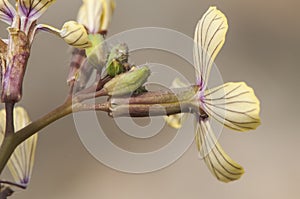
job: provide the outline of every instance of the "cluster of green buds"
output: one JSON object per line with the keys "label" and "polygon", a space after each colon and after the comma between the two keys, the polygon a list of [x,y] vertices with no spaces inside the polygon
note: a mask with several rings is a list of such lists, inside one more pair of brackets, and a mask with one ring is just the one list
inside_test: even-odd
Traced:
{"label": "cluster of green buds", "polygon": [[2,89],[1,100],[6,103],[8,102],[15,103],[21,100],[22,94],[22,88],[23,80],[26,69],[28,58],[29,60],[31,46],[35,35],[40,31],[45,31],[53,33],[63,39],[67,43],[77,48],[86,48],[91,46],[87,33],[83,25],[77,22],[73,21],[66,22],[61,29],[57,29],[51,26],[44,24],[37,24],[37,20],[56,0],[17,0],[14,8],[8,0],[0,0],[0,20],[8,24],[8,40],[0,40],[0,48]]}

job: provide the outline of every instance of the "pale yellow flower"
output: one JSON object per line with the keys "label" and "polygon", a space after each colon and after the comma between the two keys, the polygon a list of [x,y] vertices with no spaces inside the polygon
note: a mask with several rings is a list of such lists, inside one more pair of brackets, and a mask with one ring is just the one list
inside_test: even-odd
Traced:
{"label": "pale yellow flower", "polygon": [[[25,187],[28,185],[33,169],[36,145],[38,137],[37,133],[32,136],[22,143],[17,147],[9,160],[7,165],[16,183]],[[29,117],[25,109],[21,107],[16,107],[14,110],[14,122],[15,132],[21,129],[27,125],[31,122]],[[0,143],[2,142],[5,130],[6,114],[3,108],[0,112]]]}
{"label": "pale yellow flower", "polygon": [[[236,180],[240,178],[244,172],[243,168],[226,154],[218,142],[214,134],[210,124],[211,118],[214,118],[225,126],[234,130],[243,132],[256,129],[260,124],[260,119],[259,115],[260,109],[260,104],[252,89],[243,82],[232,82],[226,83],[218,87],[206,90],[211,68],[218,53],[223,46],[228,28],[227,20],[224,14],[215,7],[210,7],[198,23],[195,32],[195,37],[194,58],[196,69],[197,84],[199,88],[198,95],[196,101],[201,113],[196,115],[196,123],[195,127],[196,135],[196,143],[200,156],[204,158],[206,164],[213,175],[219,180],[224,182],[228,182]],[[174,128],[181,128],[184,114],[172,115],[165,118],[167,123]],[[175,85],[178,85],[178,79]]]}

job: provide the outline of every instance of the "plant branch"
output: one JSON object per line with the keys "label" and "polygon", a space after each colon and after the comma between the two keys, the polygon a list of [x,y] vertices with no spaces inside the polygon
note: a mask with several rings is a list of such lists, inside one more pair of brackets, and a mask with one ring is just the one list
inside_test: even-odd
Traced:
{"label": "plant branch", "polygon": [[[65,102],[65,103],[55,109],[17,132],[8,135],[4,139],[0,149],[0,173],[1,173],[14,150],[17,146],[37,132],[57,120],[73,112],[93,110],[103,111],[114,117],[125,117],[129,116],[134,117],[142,117],[157,116],[170,115],[185,112],[201,111],[198,106],[194,106],[194,101],[198,101],[196,93],[198,88],[193,86],[180,91],[176,93],[168,91],[153,91],[130,97],[110,97],[108,102],[101,104],[84,104],[81,99],[93,98],[95,95],[100,97],[103,90],[98,91],[95,93],[85,93],[80,95],[76,94],[73,98],[69,96]],[[7,106],[8,112],[11,110],[11,106]]]}
{"label": "plant branch", "polygon": [[72,100],[68,99],[65,103],[55,109],[39,119],[34,122],[31,123],[27,126],[15,133],[7,135],[4,139],[0,149],[0,172],[1,174],[10,157],[14,151],[17,146],[37,132],[55,121],[71,113],[72,113]]}
{"label": "plant branch", "polygon": [[2,190],[1,189],[0,195],[0,199],[7,199],[7,197],[12,195],[14,192],[10,187],[5,187],[2,192]]}
{"label": "plant branch", "polygon": [[65,103],[55,109],[37,120],[31,123],[27,126],[17,132],[16,131],[15,137],[18,145],[24,141],[40,130],[54,122],[63,117],[71,113],[72,113],[72,100],[70,99],[68,99]]}
{"label": "plant branch", "polygon": [[8,102],[6,104],[5,102],[6,118],[6,125],[5,136],[7,136],[14,133],[14,118],[13,113],[14,107],[14,103]]}

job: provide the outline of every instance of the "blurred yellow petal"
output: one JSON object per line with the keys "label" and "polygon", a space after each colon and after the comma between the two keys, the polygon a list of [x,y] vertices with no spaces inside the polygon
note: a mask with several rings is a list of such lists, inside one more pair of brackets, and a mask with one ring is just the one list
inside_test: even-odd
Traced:
{"label": "blurred yellow petal", "polygon": [[171,127],[177,129],[181,128],[188,115],[185,113],[179,113],[181,114],[177,114],[168,116],[164,116],[165,122]]}
{"label": "blurred yellow petal", "polygon": [[65,40],[65,42],[74,47],[79,48],[86,48],[91,47],[91,43],[89,39],[88,35],[83,25],[78,23],[74,21],[67,21],[63,26],[60,32],[60,36]]}
{"label": "blurred yellow petal", "polygon": [[238,131],[245,131],[255,129],[260,125],[260,118],[259,114],[260,110],[260,103],[258,99],[255,95],[253,89],[249,87],[243,82],[234,83],[230,82],[220,86],[206,91],[202,100],[202,104],[205,111],[207,113],[214,118],[225,125],[225,126]]}
{"label": "blurred yellow petal", "polygon": [[[182,127],[183,123],[187,118],[187,114],[185,113],[179,113],[181,114],[177,114],[168,116],[164,116],[164,119],[167,124],[171,127],[177,129],[178,129]],[[186,84],[179,79],[180,78],[175,78],[172,83],[171,88],[182,88],[187,86],[187,84]]]}
{"label": "blurred yellow petal", "polygon": [[77,21],[82,24],[88,29],[89,33],[95,34],[100,32],[107,31],[109,25],[111,21],[113,13],[115,7],[115,3],[114,0],[83,0],[83,3],[79,10],[78,14]]}
{"label": "blurred yellow petal", "polygon": [[100,31],[107,31],[109,25],[112,19],[114,8],[115,10],[115,4],[114,0],[103,0],[104,2],[104,9],[103,14],[101,18],[101,22]]}
{"label": "blurred yellow petal", "polygon": [[[34,163],[35,152],[37,140],[38,138],[38,134],[35,134],[29,138],[18,146],[15,150],[10,159],[7,165],[16,183],[26,186],[28,185],[31,175]],[[15,132],[21,129],[30,123],[30,119],[25,109],[21,107],[16,107],[14,110],[14,122]],[[5,123],[6,119],[5,115],[5,111],[3,108],[0,112],[0,129],[2,137],[3,137],[5,130]]]}
{"label": "blurred yellow petal", "polygon": [[30,18],[32,21],[37,19],[47,10],[49,6],[55,2],[57,0],[18,0],[17,3],[17,10],[20,16]]}
{"label": "blurred yellow petal", "polygon": [[238,179],[244,174],[244,170],[242,166],[241,166],[226,154],[218,142],[213,132],[208,119],[202,120],[201,117],[196,125],[196,142],[200,157],[204,158],[206,164],[209,169],[214,176],[219,180],[223,182],[230,182]]}
{"label": "blurred yellow petal", "polygon": [[225,15],[215,7],[210,7],[207,12],[206,12],[198,23],[195,31],[194,40],[195,44],[194,49],[194,61],[196,69],[196,77],[201,85],[203,90],[206,88],[211,68],[217,55],[221,49],[225,41],[226,34],[228,29],[228,25],[227,20]]}

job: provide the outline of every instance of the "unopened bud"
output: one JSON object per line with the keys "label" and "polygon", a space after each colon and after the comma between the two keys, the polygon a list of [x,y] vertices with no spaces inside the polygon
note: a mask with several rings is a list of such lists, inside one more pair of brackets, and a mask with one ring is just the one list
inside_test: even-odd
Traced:
{"label": "unopened bud", "polygon": [[113,77],[125,71],[125,69],[123,65],[124,64],[128,62],[128,46],[124,43],[116,45],[113,49],[112,49],[108,58],[107,64],[106,67],[106,71],[109,76]]}
{"label": "unopened bud", "polygon": [[83,25],[80,24],[74,21],[67,21],[63,26],[59,34],[65,41],[65,42],[74,47],[79,48],[87,48],[91,46],[91,43],[88,37],[88,35]]}
{"label": "unopened bud", "polygon": [[126,73],[121,74],[116,76],[110,81],[104,85],[104,88],[110,96],[119,96],[124,95],[131,94],[143,85],[147,80],[150,75],[150,69],[146,66],[144,66],[140,68],[136,68]]}

